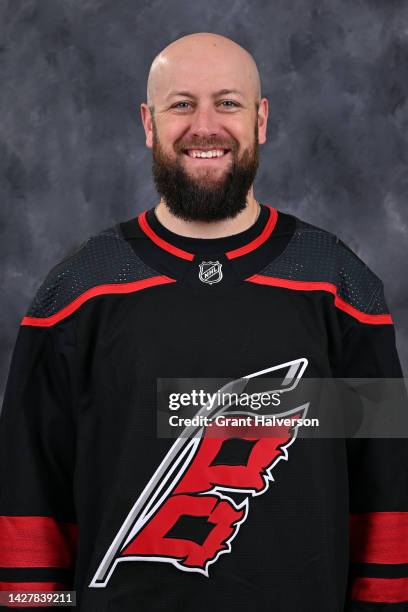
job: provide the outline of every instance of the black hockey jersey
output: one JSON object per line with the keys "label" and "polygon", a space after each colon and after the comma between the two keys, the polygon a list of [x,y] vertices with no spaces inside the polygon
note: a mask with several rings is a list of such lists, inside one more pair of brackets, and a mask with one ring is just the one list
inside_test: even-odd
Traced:
{"label": "black hockey jersey", "polygon": [[264,204],[258,219],[248,230],[224,238],[196,239],[179,236],[161,225],[152,209],[93,236],[49,272],[22,320],[12,358],[0,423],[0,589],[4,591],[75,590],[80,612],[272,610],[276,612],[372,612],[408,610],[408,451],[405,439],[310,439],[296,436],[297,428],[281,430],[275,437],[193,437],[171,439],[157,435],[157,384],[159,379],[216,378],[234,380],[278,367],[303,368],[307,377],[401,378],[392,319],[386,304],[381,280],[336,236]]}

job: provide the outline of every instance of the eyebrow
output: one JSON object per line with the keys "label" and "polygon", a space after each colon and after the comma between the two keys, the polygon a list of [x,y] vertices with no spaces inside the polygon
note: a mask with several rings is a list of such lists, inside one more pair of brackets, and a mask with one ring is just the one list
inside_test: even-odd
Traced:
{"label": "eyebrow", "polygon": [[[212,94],[212,97],[217,97],[221,95],[234,94],[240,95],[240,96],[244,97],[244,95],[241,91],[233,89],[222,89]],[[194,94],[188,91],[171,91],[166,97],[166,99],[168,99],[175,96],[183,96],[193,98],[195,97]]]}

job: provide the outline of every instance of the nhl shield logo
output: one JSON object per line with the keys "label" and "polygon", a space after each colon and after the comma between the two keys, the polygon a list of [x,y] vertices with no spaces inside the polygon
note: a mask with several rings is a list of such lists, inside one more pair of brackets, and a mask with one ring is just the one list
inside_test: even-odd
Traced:
{"label": "nhl shield logo", "polygon": [[203,261],[199,266],[199,278],[203,283],[210,284],[214,284],[220,282],[223,277],[222,270],[222,264],[218,261],[214,262],[210,261]]}

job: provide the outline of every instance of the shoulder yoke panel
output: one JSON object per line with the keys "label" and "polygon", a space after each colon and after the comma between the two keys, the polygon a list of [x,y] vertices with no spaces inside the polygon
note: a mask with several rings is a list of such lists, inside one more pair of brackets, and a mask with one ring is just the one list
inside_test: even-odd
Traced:
{"label": "shoulder yoke panel", "polygon": [[130,245],[119,233],[117,227],[112,227],[104,230],[86,240],[74,253],[67,256],[50,271],[38,290],[28,309],[26,317],[45,318],[52,317],[86,293],[95,288],[100,286],[127,284],[163,276],[147,266],[136,254]]}
{"label": "shoulder yoke panel", "polygon": [[354,308],[364,313],[375,314],[383,314],[389,312],[384,296],[382,282],[359,257],[334,234],[300,220],[296,218],[296,227],[293,237],[282,254],[263,269],[260,274],[264,276],[285,279],[289,281],[300,281],[314,283],[328,283],[335,286],[337,295]]}

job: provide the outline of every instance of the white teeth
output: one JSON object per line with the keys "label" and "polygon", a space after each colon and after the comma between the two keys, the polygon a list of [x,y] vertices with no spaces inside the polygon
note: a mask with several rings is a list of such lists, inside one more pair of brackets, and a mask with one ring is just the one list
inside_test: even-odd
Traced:
{"label": "white teeth", "polygon": [[206,158],[220,157],[224,155],[224,150],[199,151],[197,150],[188,150],[188,155],[195,158],[195,157]]}

